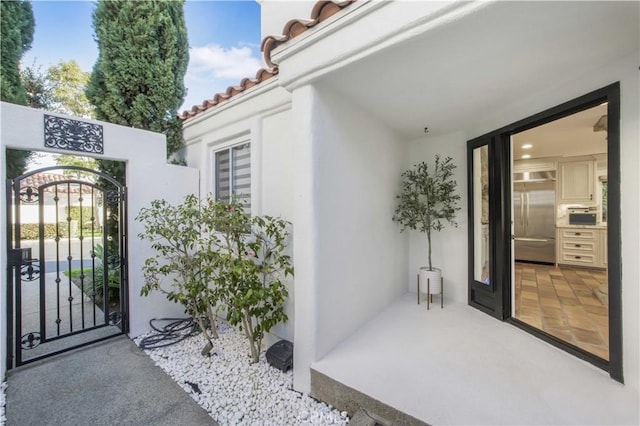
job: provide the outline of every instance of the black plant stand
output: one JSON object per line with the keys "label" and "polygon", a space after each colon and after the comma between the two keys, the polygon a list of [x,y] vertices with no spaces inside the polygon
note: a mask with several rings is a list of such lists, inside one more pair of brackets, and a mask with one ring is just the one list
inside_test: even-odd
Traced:
{"label": "black plant stand", "polygon": [[[430,293],[430,279],[427,279],[427,310],[429,310],[429,304],[433,302],[432,296],[434,295]],[[443,278],[441,275],[440,287],[441,309],[443,308],[444,294]],[[420,285],[419,272],[417,275],[417,301],[420,305]]]}

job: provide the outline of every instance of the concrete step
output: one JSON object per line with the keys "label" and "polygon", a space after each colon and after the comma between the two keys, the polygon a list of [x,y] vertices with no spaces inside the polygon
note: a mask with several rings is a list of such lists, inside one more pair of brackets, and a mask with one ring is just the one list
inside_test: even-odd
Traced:
{"label": "concrete step", "polygon": [[370,413],[364,409],[361,408],[355,413],[349,422],[349,426],[391,426],[391,423],[375,415]]}
{"label": "concrete step", "polygon": [[351,419],[348,425],[365,426],[428,426],[426,423],[396,409],[357,390],[343,384],[324,374],[311,368],[311,396],[333,406],[341,411],[346,411]]}

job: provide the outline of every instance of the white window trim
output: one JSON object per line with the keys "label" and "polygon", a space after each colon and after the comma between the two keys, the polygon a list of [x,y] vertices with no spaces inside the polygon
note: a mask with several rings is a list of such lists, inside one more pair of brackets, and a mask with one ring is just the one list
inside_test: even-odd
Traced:
{"label": "white window trim", "polygon": [[223,151],[229,151],[229,174],[230,194],[233,194],[233,180],[232,159],[231,150],[236,147],[246,144],[249,144],[250,159],[251,185],[251,202],[253,206],[254,191],[253,184],[254,166],[253,145],[251,139],[247,134],[239,138],[236,138],[217,144],[210,146],[208,163],[209,162],[211,172],[209,181],[211,186],[210,192],[216,200],[218,196],[217,192],[216,163],[216,153]]}

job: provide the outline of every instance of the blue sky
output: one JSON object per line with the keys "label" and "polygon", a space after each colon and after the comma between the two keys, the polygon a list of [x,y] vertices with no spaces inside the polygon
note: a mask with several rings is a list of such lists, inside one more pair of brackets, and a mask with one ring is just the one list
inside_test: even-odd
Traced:
{"label": "blue sky", "polygon": [[[254,0],[235,1],[203,0],[188,0],[185,4],[185,15],[190,47],[190,62],[185,81],[188,92],[181,111],[212,97],[216,93],[224,91],[230,85],[236,85],[243,77],[253,77],[262,64],[260,49],[260,5]],[[97,46],[93,38],[92,13],[95,6],[95,1],[68,1],[36,0],[32,2],[36,26],[32,47],[23,58],[23,64],[29,66],[35,61],[44,69],[61,61],[76,60],[84,71],[91,71],[98,55]]]}

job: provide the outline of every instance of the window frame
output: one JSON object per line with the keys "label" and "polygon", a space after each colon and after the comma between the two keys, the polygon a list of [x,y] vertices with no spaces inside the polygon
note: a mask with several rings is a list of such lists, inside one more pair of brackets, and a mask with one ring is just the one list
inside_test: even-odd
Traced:
{"label": "window frame", "polygon": [[[209,153],[209,159],[211,166],[211,173],[210,182],[212,186],[211,192],[215,201],[220,199],[218,195],[218,185],[217,170],[218,166],[217,159],[217,155],[222,152],[227,151],[229,160],[229,195],[225,201],[230,201],[232,196],[235,195],[234,186],[234,182],[233,149],[247,145],[249,152],[249,202],[250,207],[253,203],[253,165],[252,144],[250,138],[246,137],[241,137],[226,142],[212,146]],[[251,206],[249,210],[251,213]]]}

